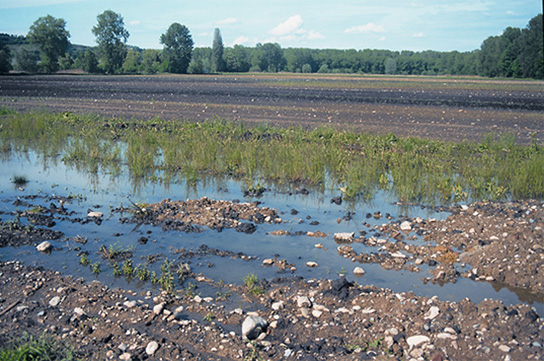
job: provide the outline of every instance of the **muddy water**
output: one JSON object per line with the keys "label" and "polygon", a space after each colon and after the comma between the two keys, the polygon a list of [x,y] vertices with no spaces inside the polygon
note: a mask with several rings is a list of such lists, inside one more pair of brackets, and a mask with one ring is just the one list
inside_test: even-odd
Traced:
{"label": "muddy water", "polygon": [[[56,219],[52,228],[64,232],[65,238],[52,242],[54,249],[51,254],[41,254],[32,246],[7,247],[0,249],[1,260],[18,259],[27,264],[42,266],[89,280],[96,279],[110,286],[142,290],[154,287],[149,281],[143,282],[115,276],[109,262],[99,256],[98,251],[102,245],[132,252],[134,266],[146,263],[146,257],[154,255],[157,262],[148,264],[149,270],[160,274],[160,265],[167,259],[176,263],[189,262],[192,271],[217,281],[241,284],[244,276],[253,273],[260,279],[271,279],[275,277],[336,278],[343,273],[352,281],[389,288],[397,292],[412,291],[419,295],[431,296],[436,295],[443,300],[458,301],[466,297],[475,302],[488,298],[501,300],[506,304],[524,302],[532,304],[540,314],[544,315],[544,302],[519,291],[512,291],[500,286],[461,278],[454,284],[437,285],[429,283],[425,284],[422,279],[429,276],[428,268],[421,268],[421,272],[389,271],[376,264],[356,264],[338,254],[333,234],[337,232],[376,232],[373,227],[389,221],[384,217],[377,219],[366,216],[379,211],[383,215],[390,214],[393,222],[404,216],[442,219],[449,214],[428,208],[399,206],[391,196],[381,193],[368,202],[333,204],[330,200],[341,193],[311,191],[306,195],[273,188],[258,198],[244,197],[242,184],[235,181],[210,180],[197,182],[196,186],[179,183],[164,185],[151,183],[134,185],[126,174],[113,178],[106,174],[90,174],[67,167],[59,160],[45,159],[31,152],[4,157],[0,163],[0,216],[3,221],[14,220],[16,211],[25,211],[40,205],[47,207],[52,203],[59,205],[57,196],[74,197],[64,205],[68,212],[75,212],[64,220]],[[254,234],[244,234],[228,228],[220,232],[208,229],[200,233],[187,233],[163,230],[152,226],[119,223],[119,217],[129,215],[111,212],[115,208],[131,206],[131,202],[155,203],[165,198],[180,200],[199,198],[204,196],[213,199],[248,201],[261,201],[261,205],[277,209],[283,222],[279,224],[259,224]],[[201,254],[191,258],[179,259],[178,250],[197,251],[203,245],[213,249],[243,254],[235,257]],[[296,271],[281,272],[277,267],[262,267],[262,260],[277,257],[295,265]],[[268,233],[277,230],[285,230],[291,233],[313,231],[325,232],[328,236],[324,238],[314,238],[306,236],[275,236]],[[84,219],[89,210],[102,212],[105,216],[100,224],[71,222],[79,218]],[[100,263],[101,274],[92,273],[90,267],[80,265],[80,252],[87,252],[92,263]],[[20,188],[10,183],[14,175],[25,175],[30,182]],[[352,246],[357,253],[379,251],[355,242]],[[354,278],[352,271],[355,266],[362,266],[367,273],[362,277]],[[214,296],[217,289],[202,287],[198,291],[205,297],[207,292]],[[319,266],[311,269],[305,265],[309,261],[315,261]],[[25,206],[13,204],[19,198],[30,204]],[[85,244],[73,241],[78,235],[87,240]],[[137,241],[146,236],[147,244]],[[176,284],[178,288],[187,287],[187,284]],[[320,249],[315,247],[319,242],[324,246]],[[421,239],[406,242],[421,243]],[[353,219],[344,220],[349,213]],[[371,227],[363,226],[366,221]]]}

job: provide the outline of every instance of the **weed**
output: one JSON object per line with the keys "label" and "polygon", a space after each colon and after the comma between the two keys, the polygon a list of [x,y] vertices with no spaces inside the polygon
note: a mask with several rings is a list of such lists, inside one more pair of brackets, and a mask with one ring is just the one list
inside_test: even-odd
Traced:
{"label": "weed", "polygon": [[130,279],[131,278],[134,276],[134,270],[133,266],[132,261],[131,259],[127,259],[123,264],[122,268],[122,272],[126,277]]}
{"label": "weed", "polygon": [[211,312],[208,312],[203,318],[204,321],[211,323],[215,317]]}
{"label": "weed", "polygon": [[147,281],[150,277],[150,272],[145,265],[140,264],[135,268],[136,278],[141,281]]}
{"label": "weed", "polygon": [[259,283],[257,276],[253,273],[246,275],[243,279],[243,283],[248,289],[251,294],[256,295],[260,295],[264,293],[264,289],[262,287]]}
{"label": "weed", "polygon": [[120,267],[118,263],[116,261],[113,265],[114,276],[118,277],[123,275],[123,272]]}
{"label": "weed", "polygon": [[93,274],[98,275],[101,273],[100,264],[99,262],[95,262],[90,265],[91,266],[91,270]]}
{"label": "weed", "polygon": [[52,360],[67,361],[76,359],[72,347],[57,340],[52,336],[44,333],[40,336],[34,336],[27,333],[23,333],[23,336],[11,342],[0,347],[0,361],[23,360]]}
{"label": "weed", "polygon": [[80,257],[80,259],[79,261],[81,265],[86,266],[90,264],[91,262],[92,261],[87,258],[87,254],[83,253]]}

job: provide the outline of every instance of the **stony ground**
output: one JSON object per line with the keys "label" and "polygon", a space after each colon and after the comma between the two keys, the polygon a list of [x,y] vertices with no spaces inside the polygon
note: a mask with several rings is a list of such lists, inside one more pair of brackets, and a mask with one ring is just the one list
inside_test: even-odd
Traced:
{"label": "stony ground", "polygon": [[[104,359],[269,360],[283,359],[304,360],[351,359],[405,360],[502,360],[543,359],[544,322],[530,306],[522,304],[506,306],[498,301],[488,300],[476,304],[467,299],[460,302],[443,301],[435,297],[419,297],[412,293],[398,293],[364,284],[364,276],[354,283],[350,274],[333,281],[287,277],[241,286],[229,285],[187,272],[187,276],[198,286],[174,293],[156,291],[139,294],[131,290],[111,289],[95,281],[89,283],[46,270],[27,267],[17,262],[4,260],[0,267],[0,345],[25,332],[36,334],[47,332],[70,344],[82,359]],[[478,203],[450,208],[452,215],[442,221],[427,219],[406,219],[392,220],[361,235],[338,235],[338,251],[363,267],[365,262],[377,262],[388,268],[417,270],[426,264],[432,268],[430,282],[448,282],[460,277],[468,277],[476,281],[498,283],[524,290],[536,297],[542,295],[544,252],[544,206],[543,202],[520,202]],[[153,221],[160,225],[176,214],[182,214],[204,225],[222,209],[225,222],[238,219],[274,221],[275,211],[252,204],[235,204],[204,199],[174,203],[168,200],[152,205],[133,214],[134,219]],[[242,338],[242,323],[250,316],[263,318],[266,326],[248,340]],[[349,242],[361,242],[381,248],[379,253],[355,254]],[[200,287],[217,288],[216,297],[200,297]],[[410,242],[416,234],[426,237],[427,245],[413,246]],[[466,265],[467,272],[458,272]]]}

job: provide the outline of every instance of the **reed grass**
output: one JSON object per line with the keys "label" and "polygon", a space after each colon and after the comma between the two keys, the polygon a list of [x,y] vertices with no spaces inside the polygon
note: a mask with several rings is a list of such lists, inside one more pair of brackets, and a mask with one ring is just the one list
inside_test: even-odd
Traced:
{"label": "reed grass", "polygon": [[380,190],[386,191],[403,201],[426,203],[447,203],[467,200],[544,198],[544,151],[540,145],[518,146],[513,135],[490,136],[479,143],[466,142],[458,143],[398,137],[391,134],[379,135],[322,127],[312,130],[273,127],[264,124],[250,127],[243,124],[217,119],[199,123],[155,119],[147,121],[102,118],[93,116],[78,116],[70,113],[54,114],[5,112],[1,114],[0,143],[6,152],[35,150],[45,158],[62,154],[62,161],[89,172],[108,171],[116,176],[124,166],[136,182],[144,180],[183,180],[192,185],[210,176],[240,179],[247,188],[257,183],[271,182],[278,186],[309,185],[324,190],[340,190],[346,199],[370,199]]}

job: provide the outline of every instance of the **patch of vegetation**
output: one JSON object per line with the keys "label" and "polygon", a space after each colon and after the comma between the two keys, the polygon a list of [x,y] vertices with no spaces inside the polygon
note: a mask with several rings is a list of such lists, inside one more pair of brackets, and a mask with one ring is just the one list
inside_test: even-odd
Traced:
{"label": "patch of vegetation", "polygon": [[57,340],[52,336],[43,333],[41,336],[35,336],[25,333],[21,337],[13,341],[6,345],[0,346],[0,361],[4,361],[51,360],[65,361],[76,360],[72,347],[69,346]]}
{"label": "patch of vegetation", "polygon": [[[136,186],[142,182],[156,179],[163,183],[184,180],[190,185],[207,176],[241,179],[249,191],[259,192],[265,188],[258,181],[274,182],[278,186],[288,187],[304,183],[322,189],[341,190],[345,200],[370,199],[382,189],[402,201],[432,204],[466,201],[511,199],[544,198],[544,148],[535,142],[530,146],[517,145],[515,135],[489,136],[480,143],[465,142],[458,143],[398,137],[392,134],[380,135],[322,127],[311,130],[299,128],[284,128],[261,125],[248,127],[243,124],[217,119],[200,123],[154,119],[147,121],[134,120],[130,121],[66,114],[25,113],[1,115],[3,125],[0,131],[0,144],[12,151],[34,149],[45,157],[64,153],[64,161],[93,174],[102,169],[114,176],[120,172],[120,165],[125,164]],[[136,215],[145,215],[147,208],[145,203],[133,203]]]}

